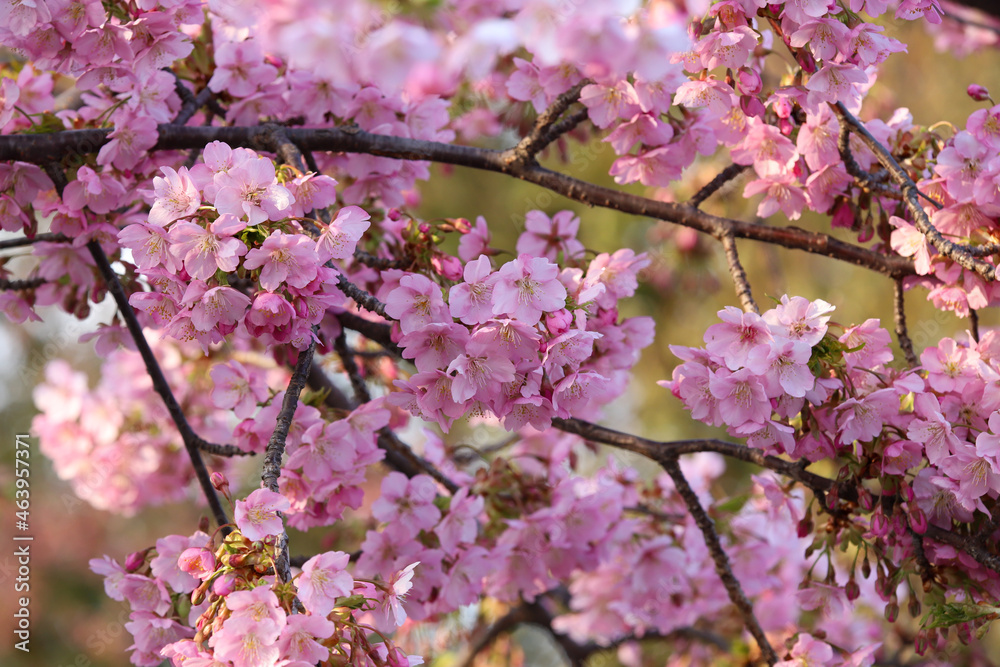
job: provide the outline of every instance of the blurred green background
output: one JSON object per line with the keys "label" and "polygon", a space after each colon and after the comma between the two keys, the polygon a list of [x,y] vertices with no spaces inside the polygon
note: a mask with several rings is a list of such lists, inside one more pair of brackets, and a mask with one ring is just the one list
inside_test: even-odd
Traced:
{"label": "blurred green background", "polygon": [[[157,537],[172,533],[191,533],[201,513],[195,505],[177,505],[149,511],[128,519],[95,510],[74,498],[67,484],[57,479],[32,438],[31,515],[31,654],[12,650],[13,579],[17,570],[13,555],[13,454],[15,434],[28,432],[35,410],[30,396],[46,360],[62,356],[94,375],[98,366],[91,347],[62,343],[73,326],[70,319],[59,317],[43,324],[16,326],[0,321],[0,440],[4,454],[0,467],[4,545],[0,549],[0,666],[108,667],[128,664],[127,607],[104,596],[101,579],[88,570],[87,560],[108,554],[121,561],[128,553],[151,546]],[[669,344],[700,345],[702,334],[722,306],[738,305],[720,248],[704,239],[694,242],[694,251],[678,252],[676,242],[689,243],[693,240],[669,225],[601,209],[591,209],[534,186],[501,175],[435,166],[431,182],[420,184],[424,202],[419,212],[424,218],[486,216],[494,236],[494,246],[512,249],[527,210],[538,208],[551,214],[568,207],[582,218],[581,239],[590,250],[611,252],[623,246],[649,251],[655,260],[636,297],[623,305],[623,315],[651,315],[657,319],[657,340],[643,355],[628,393],[606,410],[606,424],[660,439],[718,436],[720,432],[690,420],[680,406],[656,381],[668,378],[675,363]],[[960,61],[934,50],[920,27],[905,23],[888,27],[890,33],[908,44],[908,53],[891,56],[865,110],[886,117],[896,105],[910,107],[918,125],[945,120],[961,126],[970,112],[981,106],[966,97],[965,87],[974,82],[1000,92],[1000,74],[995,53],[980,53]],[[758,303],[766,310],[769,299],[786,293],[824,299],[838,307],[834,319],[847,325],[878,316],[891,327],[892,285],[888,280],[837,261],[740,240],[739,249]],[[968,323],[932,309],[919,289],[907,295],[909,327],[918,351],[941,336],[961,334]],[[568,167],[550,153],[546,164],[600,184],[614,185],[607,173],[614,154],[608,145],[593,140],[584,146],[571,145]],[[704,206],[709,212],[748,219],[754,215],[757,203],[743,200],[740,188],[728,187]],[[676,195],[681,200],[710,179],[727,163],[708,159],[691,168]],[[828,230],[822,218],[805,216],[794,224],[809,229]],[[984,313],[982,325],[996,324],[994,314]],[[90,329],[76,326],[70,340]],[[787,224],[779,215],[770,223]]]}

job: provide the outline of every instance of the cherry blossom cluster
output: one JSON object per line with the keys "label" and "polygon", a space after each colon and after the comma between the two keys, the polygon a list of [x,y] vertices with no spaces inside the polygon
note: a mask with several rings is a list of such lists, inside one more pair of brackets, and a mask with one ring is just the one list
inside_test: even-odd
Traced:
{"label": "cherry blossom cluster", "polygon": [[[32,421],[32,428],[39,438],[41,451],[52,460],[58,477],[69,482],[77,496],[100,509],[131,515],[144,507],[178,501],[187,497],[191,475],[190,462],[161,399],[155,394],[139,354],[123,349],[114,350],[116,341],[101,368],[101,379],[95,387],[89,387],[86,375],[71,368],[67,362],[57,359],[46,366],[45,380],[34,389],[35,404],[40,412]],[[190,383],[189,377],[204,372],[204,363],[189,350],[184,351],[162,342],[153,346],[161,355],[162,368],[180,403],[189,406],[186,414],[190,424],[206,440],[225,441],[231,431],[225,413],[214,409],[201,399],[210,386]],[[225,466],[221,458],[213,465]]]}
{"label": "cherry blossom cluster", "polygon": [[105,590],[112,599],[127,601],[131,617],[125,627],[135,639],[130,662],[141,667],[161,664],[165,656],[177,665],[220,664],[244,667],[276,664],[306,666],[338,658],[358,665],[421,665],[420,657],[409,656],[388,642],[371,640],[378,635],[369,622],[379,618],[382,626],[399,626],[407,619],[400,602],[411,587],[416,562],[380,581],[356,581],[347,570],[349,555],[342,552],[325,552],[307,559],[288,587],[277,581],[273,573],[277,556],[273,539],[285,530],[278,512],[290,509],[288,498],[260,488],[236,503],[236,530],[223,537],[216,549],[211,537],[200,531],[189,537],[173,535],[158,539],[155,548],[130,555],[124,567],[109,557],[91,560],[91,569],[105,577]]}
{"label": "cherry blossom cluster", "polygon": [[[163,176],[154,178],[155,197],[147,221],[131,224],[117,235],[122,247],[131,251],[136,266],[158,290],[134,293],[129,302],[149,317],[150,324],[165,327],[168,334],[180,340],[197,340],[206,349],[242,325],[250,337],[276,344],[289,343],[300,349],[311,339],[310,329],[322,320],[327,309],[344,301],[334,286],[337,271],[324,265],[331,259],[348,259],[368,225],[368,214],[358,207],[343,207],[328,225],[312,220],[310,224],[323,226],[317,240],[304,233],[299,221],[306,211],[326,207],[335,201],[334,180],[327,176],[308,173],[279,184],[273,161],[247,149],[233,149],[219,141],[205,147],[204,161],[191,169],[163,167]],[[252,298],[230,284],[247,277],[259,288]]]}
{"label": "cherry blossom cluster", "polygon": [[[444,143],[529,136],[531,118],[557,104],[581,102],[588,120],[574,136],[598,129],[617,156],[609,174],[618,182],[670,188],[697,159],[721,152],[752,175],[741,189],[762,217],[820,212],[881,252],[908,256],[935,306],[962,314],[999,303],[996,286],[937,251],[880,158],[854,134],[842,154],[837,103],[856,115],[884,60],[906,48],[873,22],[891,6],[883,0],[725,0],[714,3],[608,0],[413,3],[192,0],[0,0],[0,44],[28,59],[0,65],[0,136],[109,129],[101,149],[41,167],[23,162],[0,163],[0,230],[32,237],[44,230],[55,240],[32,243],[31,286],[0,291],[0,308],[13,322],[41,319],[36,308],[53,305],[83,319],[107,292],[89,244],[99,244],[118,271],[162,367],[190,425],[202,440],[263,454],[286,397],[287,361],[318,339],[323,349],[342,332],[336,314],[373,307],[409,365],[370,364],[355,374],[350,349],[340,359],[357,392],[336,410],[307,395],[294,412],[277,486],[234,502],[236,530],[168,536],[120,565],[108,557],[91,563],[112,598],[129,602],[134,664],[245,667],[330,664],[415,665],[392,637],[488,598],[508,607],[535,602],[553,614],[552,628],[585,645],[704,627],[743,627],[692,509],[666,472],[649,480],[613,461],[581,465],[591,446],[551,428],[553,418],[592,418],[624,390],[641,349],[653,341],[653,319],[618,313],[650,259],[629,249],[590,253],[576,236],[581,222],[573,213],[531,210],[510,257],[493,248],[486,219],[432,225],[414,217],[430,163],[356,152],[304,154],[311,171],[215,140],[190,154],[156,149],[164,125],[322,128]],[[758,476],[746,498],[721,497],[721,457],[707,453],[678,463],[716,522],[734,571],[783,665],[872,665],[884,632],[866,616],[922,612],[909,580],[919,578],[935,599],[992,605],[1000,596],[997,574],[954,546],[925,536],[937,529],[994,538],[1000,487],[1000,335],[940,343],[923,351],[918,370],[893,368],[889,334],[876,319],[838,331],[827,302],[787,297],[762,316],[729,308],[706,333],[703,348],[673,347],[682,362],[667,385],[695,417],[766,453],[838,468],[832,487],[807,500],[769,475]],[[62,362],[52,363],[36,393],[35,432],[60,477],[96,507],[127,514],[186,495],[191,471],[178,434],[149,380],[126,329],[112,323],[87,336],[106,359],[96,388]],[[917,184],[929,223],[948,239],[986,249],[1000,237],[1000,105],[975,111],[960,131],[918,127],[906,108],[863,125]],[[448,432],[461,417],[511,432],[508,454],[466,467],[437,432],[425,432],[421,474],[382,473],[378,497],[370,489],[394,427],[408,423],[400,408]],[[356,521],[364,541],[310,557],[286,582],[278,580],[285,527],[304,529]],[[894,19],[940,21],[939,0],[892,2]],[[670,665],[713,662],[710,647],[695,643],[669,656]],[[945,638],[925,618],[916,644],[921,651],[943,646]],[[773,90],[764,84],[782,50],[794,63]],[[456,257],[442,250],[440,232],[462,232]],[[954,622],[964,639],[987,621],[964,617]],[[621,661],[640,665],[637,642],[627,643]],[[992,105],[988,90],[971,86],[969,96]],[[353,301],[337,288],[343,278],[358,288]],[[367,401],[365,380],[387,394]],[[940,40],[955,42],[956,29],[942,26]]]}
{"label": "cherry blossom cluster", "polygon": [[[977,525],[991,519],[1000,490],[1000,347],[994,330],[966,343],[947,338],[922,352],[918,369],[900,371],[888,365],[893,360],[889,333],[874,320],[849,328],[837,339],[828,330],[831,307],[824,302],[784,297],[780,305],[760,316],[731,308],[720,312],[722,323],[710,326],[705,335],[706,348],[672,348],[684,362],[674,370],[673,381],[661,383],[681,399],[696,419],[715,426],[726,425],[731,435],[745,438],[749,446],[807,461],[848,460],[841,473],[860,482],[879,479],[883,491],[901,493],[902,501],[890,508],[874,500],[871,491],[861,485],[851,522],[839,528],[874,542],[885,541],[901,554],[913,556],[911,532],[923,535],[930,525],[949,530],[955,525]],[[988,602],[1000,595],[1000,576],[979,564],[963,560],[953,548],[931,540],[924,545],[924,555],[934,568],[958,568],[960,581],[945,588],[963,600],[965,582],[974,582],[974,598]],[[883,587],[879,593],[891,604],[897,598]]]}
{"label": "cherry blossom cluster", "polygon": [[379,296],[385,299],[386,314],[398,321],[403,358],[412,359],[418,373],[396,383],[400,390],[389,399],[447,430],[455,419],[470,413],[496,416],[509,431],[529,424],[543,430],[553,418],[593,414],[594,409],[622,392],[627,371],[638,359],[638,350],[652,342],[652,320],[643,316],[619,321],[616,302],[635,293],[637,275],[650,260],[625,248],[612,254],[602,253],[588,263],[583,262],[583,246],[575,236],[581,221],[567,210],[550,217],[538,210],[527,213],[526,226],[517,243],[518,256],[495,269],[487,247],[489,231],[484,219],[462,239],[460,255],[466,262],[460,280],[447,289],[425,276],[395,270],[383,272]]}

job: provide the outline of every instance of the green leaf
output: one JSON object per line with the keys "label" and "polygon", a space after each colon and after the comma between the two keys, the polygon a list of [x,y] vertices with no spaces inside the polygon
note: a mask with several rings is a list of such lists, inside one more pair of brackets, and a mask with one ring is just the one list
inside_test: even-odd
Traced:
{"label": "green leaf", "polygon": [[921,620],[922,627],[931,628],[937,628],[948,627],[967,622],[987,616],[1000,613],[1000,607],[985,604],[963,603],[952,602],[934,605]]}

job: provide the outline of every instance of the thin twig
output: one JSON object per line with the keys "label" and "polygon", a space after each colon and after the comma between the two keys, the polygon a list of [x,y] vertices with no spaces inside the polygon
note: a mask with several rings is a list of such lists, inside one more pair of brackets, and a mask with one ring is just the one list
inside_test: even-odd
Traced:
{"label": "thin twig", "polygon": [[341,272],[338,276],[337,287],[347,296],[354,300],[358,305],[385,318],[385,306],[375,297],[352,283],[351,284]]}
{"label": "thin twig", "polygon": [[397,269],[405,269],[409,267],[413,264],[412,258],[408,257],[393,259],[378,257],[359,249],[355,249],[353,256],[355,260],[365,265],[378,270]]}
{"label": "thin twig", "polygon": [[341,361],[341,365],[348,376],[354,391],[356,403],[366,403],[371,401],[371,396],[364,379],[361,375],[353,355],[346,344],[346,337],[342,328],[340,333],[334,340],[334,349]]}
{"label": "thin twig", "polygon": [[759,309],[753,298],[750,285],[745,271],[739,259],[735,240],[731,234],[725,233],[720,237],[725,253],[729,270],[736,289],[736,293],[745,312],[751,312],[759,314]]}
{"label": "thin twig", "polygon": [[918,359],[914,351],[911,339],[908,334],[906,319],[903,282],[900,278],[893,281],[894,289],[894,311],[895,331],[901,348],[908,364],[912,368],[918,366]]}
{"label": "thin twig", "polygon": [[349,311],[336,314],[341,326],[356,331],[364,336],[380,345],[395,356],[402,357],[402,350],[391,338],[391,326],[386,322],[374,322]]}
{"label": "thin twig", "polygon": [[[858,498],[857,489],[847,486],[840,486],[834,480],[806,471],[802,465],[772,456],[746,446],[712,439],[688,440],[660,442],[621,432],[578,419],[553,419],[552,426],[569,433],[573,433],[590,440],[633,452],[658,462],[664,457],[670,458],[700,452],[714,452],[768,469],[803,484],[821,500],[821,506],[826,507],[825,495],[836,488],[837,496],[843,501],[856,502]],[[941,542],[966,553],[982,565],[1000,574],[1000,557],[985,546],[966,536],[932,525],[926,529],[925,537]],[[894,496],[884,499],[893,502],[897,500]]]}
{"label": "thin twig", "polygon": [[299,352],[299,356],[283,398],[281,409],[277,417],[276,425],[269,440],[265,453],[262,475],[263,486],[278,493],[278,480],[281,470],[281,461],[284,453],[286,440],[294,414],[298,406],[298,399],[309,375],[316,344],[315,327],[310,342],[306,349]]}
{"label": "thin twig", "polygon": [[726,589],[730,599],[738,609],[748,630],[757,642],[764,659],[769,665],[773,665],[779,660],[753,611],[753,605],[744,593],[740,583],[732,571],[728,557],[715,530],[714,523],[700,503],[697,495],[682,472],[676,456],[659,461],[672,480],[677,490],[702,533],[707,547],[715,565],[716,570]]}
{"label": "thin twig", "polygon": [[978,311],[975,309],[969,309],[970,321],[970,330],[973,340],[978,343],[980,339],[979,326],[979,320]]}
{"label": "thin twig", "polygon": [[43,233],[30,237],[23,237],[4,240],[0,241],[0,250],[5,249],[27,246],[41,242],[49,242],[64,243],[73,241],[74,240],[62,234],[50,233]]}
{"label": "thin twig", "polygon": [[[309,375],[315,350],[318,327],[314,327],[309,344],[305,350],[299,351],[299,356],[285,392],[274,430],[266,447],[261,479],[264,486],[275,493],[279,492],[278,479],[281,472],[281,463],[289,430],[297,408],[299,397]],[[283,530],[276,543],[275,573],[281,582],[290,582],[291,577],[287,530]]]}
{"label": "thin twig", "polygon": [[552,130],[557,121],[568,108],[579,99],[581,89],[592,82],[586,78],[561,95],[543,112],[539,115],[531,131],[514,147],[505,153],[504,160],[511,164],[527,165],[534,162],[536,155],[558,137]]}
{"label": "thin twig", "polygon": [[[180,435],[195,472],[196,477],[218,525],[225,526],[229,521],[214,488],[199,449],[199,442],[205,442],[197,436],[188,422],[169,385],[145,337],[140,324],[128,300],[127,296],[104,251],[96,241],[90,241],[87,247],[112,295],[142,358],[155,390],[161,397]],[[223,533],[228,533],[228,529],[223,529]]]}
{"label": "thin twig", "polygon": [[697,208],[709,197],[721,188],[727,183],[733,180],[749,168],[749,165],[742,165],[733,163],[727,167],[699,190],[687,203],[691,206]]}
{"label": "thin twig", "polygon": [[919,191],[915,183],[885,147],[881,145],[860,121],[850,113],[841,102],[830,106],[843,124],[849,124],[853,132],[875,155],[878,160],[903,191],[905,202],[913,218],[915,227],[922,233],[941,254],[950,258],[963,267],[978,274],[989,282],[995,280],[996,268],[992,264],[969,253],[966,246],[957,244],[947,239],[933,225],[918,198],[923,197],[940,209],[940,204]]}
{"label": "thin twig", "polygon": [[16,280],[0,279],[0,290],[5,290],[18,291],[32,289],[36,288],[48,282],[47,279],[41,277],[29,278],[31,279]]}

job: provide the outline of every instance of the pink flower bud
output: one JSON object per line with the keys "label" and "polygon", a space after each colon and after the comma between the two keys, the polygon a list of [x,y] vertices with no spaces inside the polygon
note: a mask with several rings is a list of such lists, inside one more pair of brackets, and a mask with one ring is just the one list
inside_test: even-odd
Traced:
{"label": "pink flower bud", "polygon": [[144,550],[131,553],[126,557],[124,566],[127,572],[134,572],[144,565],[148,550]]}
{"label": "pink flower bud", "polygon": [[545,326],[551,336],[555,337],[567,332],[572,324],[573,317],[571,313],[565,309],[564,309],[547,314],[545,320]]}
{"label": "pink flower bud", "polygon": [[831,223],[831,227],[853,228],[855,221],[855,216],[851,207],[847,201],[844,201],[839,204],[835,205]]}
{"label": "pink flower bud", "polygon": [[210,476],[211,483],[215,489],[220,491],[227,494],[229,485],[228,481],[224,474],[220,472],[212,472]]}
{"label": "pink flower bud", "polygon": [[789,99],[782,97],[778,97],[772,104],[773,109],[779,118],[787,118],[792,114],[794,107],[793,103]]}
{"label": "pink flower bud", "polygon": [[464,218],[457,218],[452,220],[452,224],[458,232],[464,234],[469,233],[472,229],[471,223],[468,219]]}
{"label": "pink flower bud", "polygon": [[463,268],[461,262],[458,258],[445,255],[434,255],[431,260],[431,265],[437,273],[448,280],[457,281],[461,281],[463,277]]}
{"label": "pink flower bud", "polygon": [[860,594],[860,588],[857,582],[852,577],[845,586],[845,595],[849,601],[853,601],[859,598]]}
{"label": "pink flower bud", "polygon": [[762,102],[754,95],[742,95],[740,98],[740,105],[741,109],[747,116],[760,117],[765,113],[765,108]]}
{"label": "pink flower bud", "polygon": [[736,80],[737,88],[742,95],[755,95],[761,91],[762,87],[762,82],[759,72],[750,68],[745,66],[738,69]]}
{"label": "pink flower bud", "polygon": [[212,589],[215,594],[219,596],[224,597],[235,590],[236,577],[235,573],[231,573],[219,577],[213,581]]}
{"label": "pink flower bud", "polygon": [[915,533],[919,535],[926,533],[928,526],[928,521],[925,513],[918,507],[912,509],[909,513],[909,520],[910,526]]}
{"label": "pink flower bud", "polygon": [[881,507],[872,515],[870,532],[877,537],[884,537],[888,534],[889,528],[889,520],[881,511]]}
{"label": "pink flower bud", "polygon": [[392,221],[397,221],[401,219],[402,215],[400,211],[395,208],[391,208],[387,213],[387,218]]}
{"label": "pink flower bud", "polygon": [[976,84],[970,84],[967,89],[967,95],[976,101],[990,101],[990,95],[988,90],[983,86]]}

